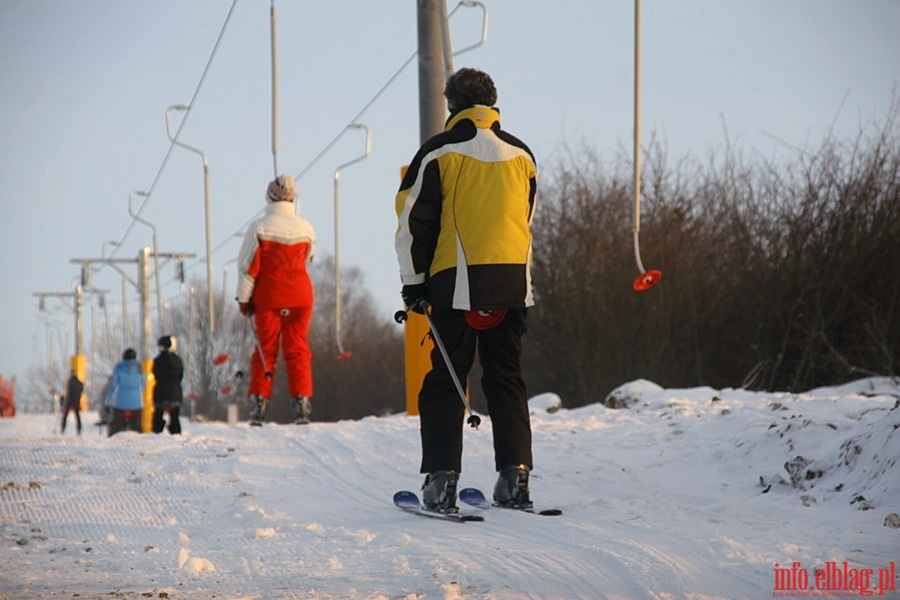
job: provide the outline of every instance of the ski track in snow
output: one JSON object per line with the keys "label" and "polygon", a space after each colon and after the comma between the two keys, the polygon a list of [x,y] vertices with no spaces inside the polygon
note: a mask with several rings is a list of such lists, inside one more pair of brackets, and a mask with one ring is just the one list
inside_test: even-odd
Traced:
{"label": "ski track in snow", "polygon": [[[54,424],[50,415],[24,415],[0,421],[0,522],[2,529],[0,600],[77,597],[81,599],[156,597],[229,600],[386,599],[421,600],[694,599],[771,597],[774,565],[800,561],[809,569],[825,561],[847,561],[856,566],[885,567],[900,554],[900,530],[883,527],[886,514],[900,511],[898,384],[881,384],[882,395],[822,390],[803,395],[750,393],[737,390],[654,390],[632,385],[640,401],[629,409],[614,411],[598,405],[533,416],[536,464],[531,485],[535,505],[563,507],[564,516],[545,517],[495,509],[485,511],[486,522],[460,524],[413,518],[392,507],[393,491],[420,488],[418,419],[400,415],[304,426],[186,423],[184,436],[124,433],[107,439],[86,426],[83,437],[47,435]],[[478,431],[466,428],[462,486],[479,487],[489,496],[495,479],[489,418]],[[784,464],[800,456],[808,466],[794,483]]]}

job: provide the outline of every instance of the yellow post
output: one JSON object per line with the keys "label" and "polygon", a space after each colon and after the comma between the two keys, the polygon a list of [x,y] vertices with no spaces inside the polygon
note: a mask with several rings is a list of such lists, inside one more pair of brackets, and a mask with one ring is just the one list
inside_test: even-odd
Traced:
{"label": "yellow post", "polygon": [[[71,357],[70,365],[72,370],[83,384],[86,382],[86,356],[82,354],[76,354]],[[79,408],[80,412],[87,412],[87,401],[86,396],[83,391],[79,401]],[[66,398],[66,402],[68,402],[69,398]]]}
{"label": "yellow post", "polygon": [[[425,376],[431,368],[430,354],[434,343],[428,335],[429,329],[427,321],[423,315],[410,311],[405,324],[405,369],[406,391],[406,405],[408,415],[415,416],[419,414],[418,403],[418,397]],[[400,171],[400,176],[402,181],[409,166],[404,164]]]}
{"label": "yellow post", "polygon": [[408,415],[414,416],[419,414],[418,403],[418,396],[425,376],[431,368],[430,354],[433,348],[433,342],[428,334],[429,330],[427,321],[423,315],[410,311],[405,326],[405,363],[406,385],[406,403]]}
{"label": "yellow post", "polygon": [[145,390],[142,417],[142,432],[148,432],[152,431],[153,414],[154,412],[153,393],[155,386],[155,378],[153,374],[153,359],[146,359],[142,361],[147,383]]}

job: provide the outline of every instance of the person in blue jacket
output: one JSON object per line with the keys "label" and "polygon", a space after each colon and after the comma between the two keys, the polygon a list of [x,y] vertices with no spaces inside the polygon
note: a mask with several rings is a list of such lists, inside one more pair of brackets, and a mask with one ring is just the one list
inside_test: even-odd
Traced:
{"label": "person in blue jacket", "polygon": [[146,383],[146,377],[133,349],[129,348],[124,351],[121,361],[117,363],[111,376],[105,401],[107,408],[107,413],[111,415],[108,425],[108,435],[111,436],[119,431],[128,430],[142,432],[142,413]]}

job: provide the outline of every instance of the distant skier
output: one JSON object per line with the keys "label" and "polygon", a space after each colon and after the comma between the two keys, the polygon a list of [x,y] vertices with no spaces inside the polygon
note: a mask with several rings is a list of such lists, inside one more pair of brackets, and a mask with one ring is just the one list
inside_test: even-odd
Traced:
{"label": "distant skier", "polygon": [[61,429],[61,434],[65,432],[68,415],[70,411],[74,411],[74,418],[76,422],[77,430],[77,434],[81,436],[82,428],[81,418],[80,416],[81,402],[84,386],[73,369],[67,383],[65,396],[63,399]]}
{"label": "distant skier", "polygon": [[122,360],[117,363],[112,374],[105,401],[110,413],[108,425],[108,435],[111,436],[119,431],[128,430],[142,432],[142,415],[144,392],[146,385],[146,377],[138,360],[134,349],[128,348],[123,352]]}
{"label": "distant skier", "polygon": [[296,187],[292,176],[284,174],[271,181],[267,187],[265,214],[246,230],[238,258],[238,281],[236,297],[241,313],[255,322],[256,333],[264,355],[260,357],[258,347],[253,353],[249,388],[251,425],[262,425],[272,387],[272,379],[280,343],[286,367],[295,424],[309,423],[313,390],[311,361],[312,355],[308,342],[309,325],[314,305],[313,286],[305,265],[313,259],[315,235],[312,225],[295,212]]}
{"label": "distant skier", "polygon": [[[535,208],[536,170],[534,155],[524,143],[500,128],[496,88],[488,73],[462,67],[447,80],[444,92],[450,113],[445,130],[425,142],[410,163],[396,198],[398,225],[395,242],[400,268],[403,300],[407,306],[420,312],[419,301],[425,299],[432,305],[431,316],[460,380],[465,383],[477,350],[483,370],[482,384],[493,426],[495,467],[499,474],[494,490],[494,501],[502,506],[530,508],[528,481],[532,466],[532,438],[525,383],[521,373],[522,337],[526,329],[526,308],[534,304],[531,282],[532,238],[530,227]],[[464,406],[437,347],[431,353],[432,368],[425,377],[418,397],[421,423],[423,502],[427,508],[446,512],[455,510],[457,480],[461,469]]]}
{"label": "distant skier", "polygon": [[168,433],[175,435],[181,433],[181,426],[179,417],[181,404],[183,400],[182,383],[184,372],[184,365],[182,359],[176,354],[177,340],[174,336],[163,336],[158,339],[159,354],[155,358],[153,364],[153,372],[155,383],[153,395],[154,399],[153,432],[159,434],[166,428],[165,416],[168,412]]}

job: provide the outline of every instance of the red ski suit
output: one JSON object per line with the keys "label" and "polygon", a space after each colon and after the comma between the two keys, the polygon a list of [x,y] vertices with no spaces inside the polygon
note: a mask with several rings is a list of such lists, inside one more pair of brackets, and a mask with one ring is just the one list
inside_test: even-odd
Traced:
{"label": "red ski suit", "polygon": [[[268,369],[274,373],[280,339],[291,396],[313,396],[313,389],[311,362],[312,355],[308,343],[309,325],[314,303],[313,287],[305,265],[313,259],[315,235],[312,225],[295,213],[294,203],[286,201],[268,202],[264,215],[247,229],[238,258],[239,279],[236,294],[239,303],[249,303],[253,306],[256,329]],[[273,379],[266,378],[264,366],[257,349],[252,355],[249,394],[270,398]]]}

